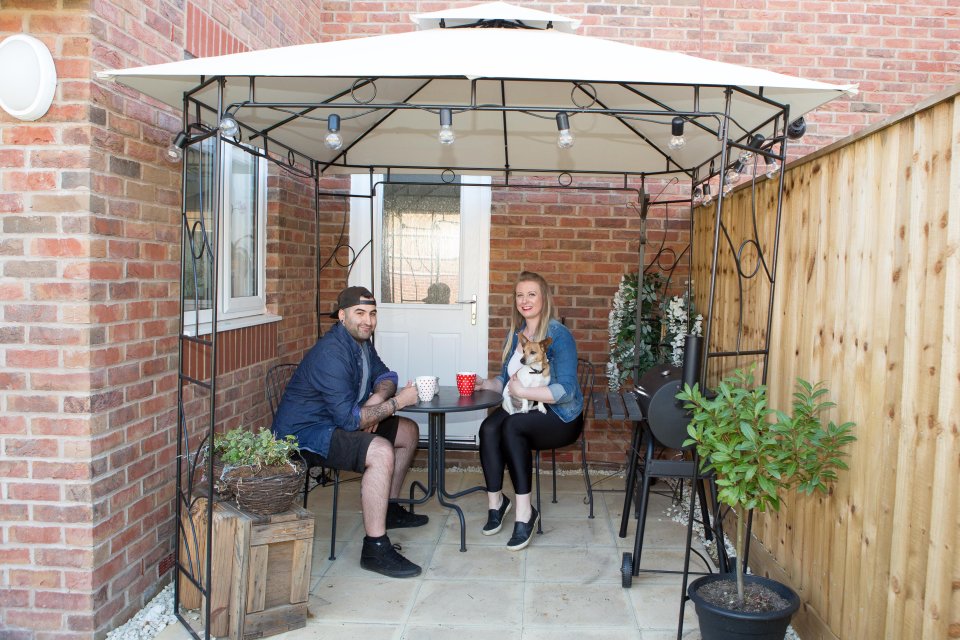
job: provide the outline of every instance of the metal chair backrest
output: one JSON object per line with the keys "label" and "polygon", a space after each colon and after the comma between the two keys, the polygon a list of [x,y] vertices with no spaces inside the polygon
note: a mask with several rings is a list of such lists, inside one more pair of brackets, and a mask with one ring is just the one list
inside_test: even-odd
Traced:
{"label": "metal chair backrest", "polygon": [[275,418],[282,397],[287,384],[297,368],[298,364],[278,364],[268,370],[266,377],[266,392],[273,418]]}
{"label": "metal chair backrest", "polygon": [[592,362],[578,357],[577,369],[578,373],[578,381],[583,397],[583,415],[585,419],[589,414],[591,404],[595,379],[595,368]]}

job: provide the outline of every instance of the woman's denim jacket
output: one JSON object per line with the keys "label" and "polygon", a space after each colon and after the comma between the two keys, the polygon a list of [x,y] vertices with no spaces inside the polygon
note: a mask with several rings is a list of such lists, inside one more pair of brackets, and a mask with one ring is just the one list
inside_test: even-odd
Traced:
{"label": "woman's denim jacket", "polygon": [[[553,340],[547,350],[551,376],[549,387],[555,403],[546,405],[564,422],[572,422],[583,411],[583,399],[577,376],[578,355],[575,341],[568,329],[557,320],[551,320],[548,327],[547,336]],[[497,377],[505,388],[509,378],[507,371],[507,363],[504,363],[501,372]],[[515,333],[509,339],[511,340],[510,355],[515,351],[519,335]]]}

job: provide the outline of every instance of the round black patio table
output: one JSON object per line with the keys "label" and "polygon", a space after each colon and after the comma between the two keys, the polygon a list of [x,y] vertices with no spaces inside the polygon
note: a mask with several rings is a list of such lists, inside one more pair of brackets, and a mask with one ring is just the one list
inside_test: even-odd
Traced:
{"label": "round black patio table", "polygon": [[416,404],[405,407],[399,411],[428,414],[428,482],[425,488],[421,483],[416,483],[426,494],[420,499],[402,499],[398,501],[413,504],[422,504],[435,494],[440,504],[456,511],[460,521],[461,552],[466,551],[465,540],[465,522],[462,510],[457,504],[448,501],[485,489],[481,485],[452,494],[447,492],[445,486],[445,415],[451,413],[481,410],[500,405],[502,401],[501,393],[488,390],[477,390],[470,396],[461,396],[455,386],[440,386],[437,394],[430,401],[420,401]]}

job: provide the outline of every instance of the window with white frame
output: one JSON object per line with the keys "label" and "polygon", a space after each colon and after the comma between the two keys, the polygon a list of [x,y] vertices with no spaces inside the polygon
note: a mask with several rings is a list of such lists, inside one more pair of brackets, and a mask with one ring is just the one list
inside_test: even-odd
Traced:
{"label": "window with white frame", "polygon": [[232,144],[222,142],[221,165],[223,169],[219,255],[212,256],[215,191],[214,170],[216,136],[187,147],[183,160],[187,163],[184,190],[187,231],[183,253],[184,323],[187,334],[205,334],[211,331],[213,303],[212,286],[215,259],[219,278],[217,309],[219,330],[243,327],[280,319],[266,312],[265,277],[266,184],[267,161]]}

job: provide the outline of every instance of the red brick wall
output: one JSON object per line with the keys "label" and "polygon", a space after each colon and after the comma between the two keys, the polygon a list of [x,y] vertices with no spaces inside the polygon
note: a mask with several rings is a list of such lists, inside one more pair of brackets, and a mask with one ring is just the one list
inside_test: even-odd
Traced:
{"label": "red brick wall", "polygon": [[[43,40],[54,54],[59,80],[53,108],[36,123],[22,123],[0,113],[0,296],[0,636],[7,638],[100,638],[140,608],[162,585],[163,560],[172,552],[173,457],[175,453],[177,342],[179,308],[180,168],[162,161],[162,152],[181,123],[179,114],[131,92],[91,80],[97,70],[184,59],[188,9],[205,31],[189,53],[214,54],[236,45],[210,25],[223,24],[242,46],[258,48],[316,40],[319,20],[309,1],[266,3],[252,18],[231,2],[75,2],[71,0],[5,0],[0,6],[0,38],[23,31]],[[266,363],[241,367],[219,380],[226,424],[266,425],[262,380]],[[281,211],[312,208],[312,190],[287,184],[277,200]],[[285,322],[286,334],[308,333]],[[288,304],[274,302],[273,310],[282,314]]]}

